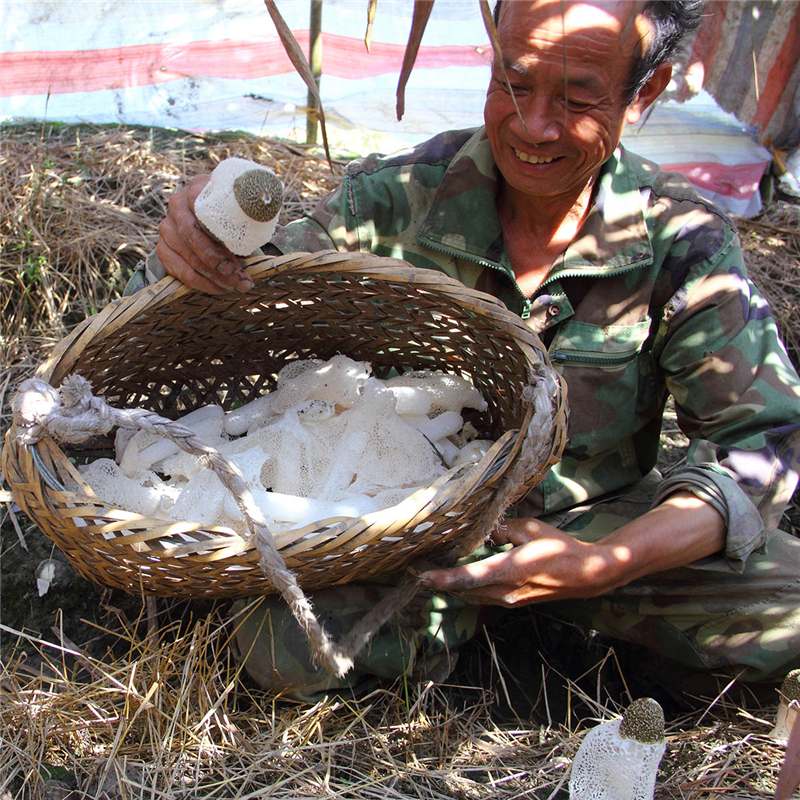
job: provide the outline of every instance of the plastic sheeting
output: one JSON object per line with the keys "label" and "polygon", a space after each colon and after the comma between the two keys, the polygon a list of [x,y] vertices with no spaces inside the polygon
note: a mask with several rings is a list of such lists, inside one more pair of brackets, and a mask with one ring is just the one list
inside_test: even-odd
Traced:
{"label": "plastic sheeting", "polygon": [[777,147],[791,148],[800,144],[800,4],[795,0],[707,0],[705,18],[693,41],[687,63],[687,90],[701,85],[713,95],[722,108],[734,114],[736,118],[758,130],[759,140],[763,142],[771,141]]}
{"label": "plastic sheeting", "polygon": [[[262,0],[179,0],[170,3],[139,0],[111,0],[107,2],[5,1],[0,60],[0,115],[179,127],[190,129],[240,129],[258,133],[283,134],[295,125],[305,127],[306,87],[287,59]],[[449,127],[466,127],[480,123],[489,61],[487,38],[476,2],[437,0],[407,92],[406,115],[402,123],[395,122],[395,91],[411,20],[409,1],[381,0],[373,32],[371,54],[365,50],[366,4],[363,0],[325,0],[323,7],[323,101],[330,124],[345,128],[365,128],[390,134],[404,142],[417,141]],[[307,51],[309,2],[283,0],[278,7],[301,44]]]}
{"label": "plastic sheeting", "polygon": [[[170,127],[193,130],[245,130],[259,134],[290,136],[305,125],[306,87],[287,59],[262,0],[110,0],[95,2],[60,0],[4,0],[0,48],[0,118],[27,118]],[[395,91],[411,21],[412,3],[408,0],[380,0],[368,54],[363,43],[366,26],[366,0],[325,0],[323,7],[323,72],[321,92],[330,129],[380,132],[399,146],[418,142],[442,130],[480,125],[491,52],[477,3],[466,0],[436,0],[406,92],[405,115],[401,123],[395,119]],[[748,215],[759,211],[758,182],[771,158],[768,151],[756,143],[755,135],[705,96],[683,105],[661,104],[622,139],[632,149],[666,167],[682,171],[701,191],[729,211]],[[301,44],[307,49],[309,2],[283,0],[278,7]]]}

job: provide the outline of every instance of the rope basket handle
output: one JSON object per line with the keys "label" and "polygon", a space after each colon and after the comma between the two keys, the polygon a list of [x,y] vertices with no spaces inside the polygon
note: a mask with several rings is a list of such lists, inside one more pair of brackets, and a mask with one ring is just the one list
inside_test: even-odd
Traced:
{"label": "rope basket handle", "polygon": [[353,665],[352,656],[332,642],[316,618],[311,604],[275,546],[274,541],[261,511],[255,503],[238,467],[214,448],[204,443],[190,428],[144,409],[116,409],[92,393],[90,383],[80,375],[74,374],[65,378],[59,390],[39,378],[30,378],[22,383],[12,403],[18,443],[25,446],[33,445],[48,433],[61,442],[79,443],[95,435],[108,433],[113,427],[153,432],[169,439],[213,470],[221,482],[233,495],[243,515],[260,557],[259,565],[287,603],[309,642],[316,663],[337,676],[342,677]]}

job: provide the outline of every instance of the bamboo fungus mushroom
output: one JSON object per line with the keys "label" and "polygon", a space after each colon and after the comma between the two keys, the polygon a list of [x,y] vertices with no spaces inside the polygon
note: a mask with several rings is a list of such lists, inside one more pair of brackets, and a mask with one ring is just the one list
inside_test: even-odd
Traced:
{"label": "bamboo fungus mushroom", "polygon": [[[339,354],[326,361],[315,359],[290,361],[278,372],[275,390],[226,414],[220,406],[203,406],[178,420],[234,463],[271,528],[279,530],[327,518],[361,516],[393,506],[439,477],[448,465],[478,462],[492,442],[473,442],[475,427],[465,425],[460,412],[465,406],[484,411],[488,403],[466,378],[426,370],[384,380],[371,376],[371,365]],[[178,445],[151,432],[141,431],[131,438],[118,437],[117,463],[103,458],[79,469],[98,495],[131,512],[205,524],[230,526],[244,534],[246,525],[239,508],[201,457],[179,450]]]}
{"label": "bamboo fungus mushroom", "polygon": [[410,372],[388,379],[386,384],[393,392],[400,388],[422,389],[431,395],[432,401],[431,416],[446,411],[460,411],[465,407],[481,411],[485,411],[487,407],[486,401],[472,384],[463,378],[439,371],[423,371]]}
{"label": "bamboo fungus mushroom", "polygon": [[786,744],[797,716],[800,699],[800,669],[795,669],[787,674],[780,688],[780,700],[776,717],[775,726],[768,736],[781,743]]}
{"label": "bamboo fungus mushroom", "polygon": [[569,787],[571,800],[652,800],[658,767],[665,751],[663,711],[658,703],[650,698],[642,698],[633,702],[626,711],[622,720],[616,720],[600,724],[586,734],[574,758]]}
{"label": "bamboo fungus mushroom", "polygon": [[466,463],[476,463],[484,457],[493,443],[490,440],[476,439],[465,444],[459,451],[452,463],[453,467]]}
{"label": "bamboo fungus mushroom", "polygon": [[229,158],[220,162],[212,173],[208,183],[195,201],[195,211],[197,218],[210,234],[238,256],[247,256],[268,242],[274,233],[283,199],[283,184],[272,171],[254,162],[239,158]]}
{"label": "bamboo fungus mushroom", "polygon": [[[181,452],[177,444],[155,434],[139,431],[119,449],[117,460],[125,476],[132,477],[141,470],[150,470],[155,465]],[[218,443],[222,431],[224,412],[219,405],[207,405],[183,416],[180,423],[194,430],[197,435],[209,443]]]}
{"label": "bamboo fungus mushroom", "polygon": [[304,408],[304,414],[312,413],[319,418],[330,412],[334,405],[343,408],[352,408],[370,374],[370,364],[355,361],[345,356],[337,355],[326,362],[316,359],[289,362],[278,374],[276,390],[228,413],[224,423],[224,430],[231,435],[239,435],[251,431],[290,409],[310,401],[319,401],[315,405]]}

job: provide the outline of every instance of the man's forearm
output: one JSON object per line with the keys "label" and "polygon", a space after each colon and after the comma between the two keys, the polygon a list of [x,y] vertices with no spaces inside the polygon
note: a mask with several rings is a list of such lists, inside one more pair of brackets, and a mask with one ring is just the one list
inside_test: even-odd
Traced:
{"label": "man's forearm", "polygon": [[686,565],[725,549],[725,524],[723,518],[712,506],[688,492],[678,492],[644,515],[624,525],[597,543],[609,550],[612,557],[607,564],[613,565],[611,578],[613,585],[606,586],[605,591],[620,586],[647,575]]}

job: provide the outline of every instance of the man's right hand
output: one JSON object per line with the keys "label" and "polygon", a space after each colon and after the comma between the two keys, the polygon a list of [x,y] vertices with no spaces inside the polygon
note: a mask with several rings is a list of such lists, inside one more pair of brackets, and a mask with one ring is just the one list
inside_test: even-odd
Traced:
{"label": "man's right hand", "polygon": [[194,213],[194,202],[211,177],[207,174],[193,178],[185,188],[178,191],[170,198],[168,215],[159,226],[159,237],[156,252],[167,273],[190,287],[212,294],[235,291],[245,292],[251,288],[253,282],[243,269],[238,258],[204,231]]}

